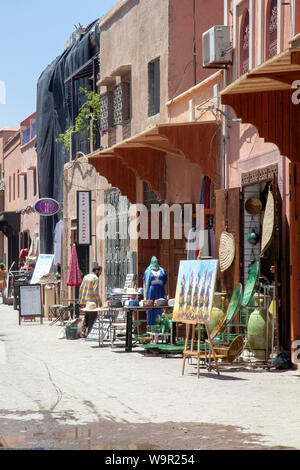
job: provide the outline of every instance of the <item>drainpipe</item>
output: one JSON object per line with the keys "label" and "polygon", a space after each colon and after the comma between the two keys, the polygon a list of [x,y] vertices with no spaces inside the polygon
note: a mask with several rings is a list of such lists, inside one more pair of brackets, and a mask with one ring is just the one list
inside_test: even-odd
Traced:
{"label": "drainpipe", "polygon": [[[223,178],[223,187],[228,190],[228,131],[226,119],[227,118],[223,117],[223,130],[222,128],[223,136],[224,157]],[[224,0],[224,25],[228,27],[229,20],[228,22],[229,16],[229,0]],[[227,68],[224,69],[223,80],[223,89],[227,88],[228,82],[228,72]],[[227,106],[224,106],[224,111],[227,115]]]}

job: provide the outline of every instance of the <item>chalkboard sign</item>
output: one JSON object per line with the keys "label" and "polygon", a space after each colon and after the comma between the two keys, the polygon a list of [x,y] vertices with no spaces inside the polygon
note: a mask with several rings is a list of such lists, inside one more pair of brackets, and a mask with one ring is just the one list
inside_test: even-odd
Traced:
{"label": "chalkboard sign", "polygon": [[33,274],[31,279],[30,284],[37,284],[44,275],[48,274],[52,271],[54,260],[54,255],[50,254],[40,254],[37,261]]}
{"label": "chalkboard sign", "polygon": [[19,324],[21,324],[21,318],[31,318],[40,317],[42,324],[42,310],[41,291],[41,287],[38,283],[38,285],[20,285],[20,292],[19,297],[20,295],[19,314]]}
{"label": "chalkboard sign", "polygon": [[100,347],[100,345],[104,343],[103,342],[109,331],[109,330],[111,323],[111,318],[106,318],[103,316],[101,316],[100,319],[97,317],[87,337],[86,336],[86,341],[93,342],[98,342]]}

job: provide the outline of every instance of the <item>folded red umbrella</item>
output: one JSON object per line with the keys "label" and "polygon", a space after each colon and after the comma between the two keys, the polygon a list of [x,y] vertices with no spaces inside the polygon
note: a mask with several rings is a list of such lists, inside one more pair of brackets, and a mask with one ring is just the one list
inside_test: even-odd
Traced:
{"label": "folded red umbrella", "polygon": [[82,282],[79,265],[76,247],[74,243],[72,249],[71,256],[68,273],[67,284],[69,286],[80,286]]}

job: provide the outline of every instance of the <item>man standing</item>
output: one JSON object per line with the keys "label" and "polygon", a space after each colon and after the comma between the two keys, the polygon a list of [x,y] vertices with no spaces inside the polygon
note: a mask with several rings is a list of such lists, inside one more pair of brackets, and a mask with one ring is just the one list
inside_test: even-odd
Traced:
{"label": "man standing", "polygon": [[84,308],[83,310],[85,313],[84,324],[83,326],[84,330],[83,337],[85,334],[91,327],[95,320],[95,308],[91,310],[91,302],[96,307],[101,307],[101,300],[99,294],[99,278],[102,272],[102,267],[95,263],[92,272],[83,277],[79,292],[79,300],[80,304],[88,304],[89,308],[85,310]]}
{"label": "man standing", "polygon": [[102,272],[102,267],[95,263],[93,268],[92,273],[87,274],[83,279],[80,287],[79,294],[79,300],[80,304],[85,304],[88,302],[95,302],[100,307],[101,301],[99,294],[99,278]]}

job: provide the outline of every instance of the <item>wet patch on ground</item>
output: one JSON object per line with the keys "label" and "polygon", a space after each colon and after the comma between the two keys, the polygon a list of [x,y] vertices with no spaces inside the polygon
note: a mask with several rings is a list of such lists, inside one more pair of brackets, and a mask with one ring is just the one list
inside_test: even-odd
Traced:
{"label": "wet patch on ground", "polygon": [[260,442],[263,436],[243,432],[240,428],[215,424],[181,423],[168,422],[159,424],[151,423],[136,424],[103,420],[102,422],[76,426],[72,425],[65,425],[56,420],[26,421],[11,419],[0,419],[0,449],[33,449],[56,450],[284,450],[292,449],[285,446],[271,447]]}

